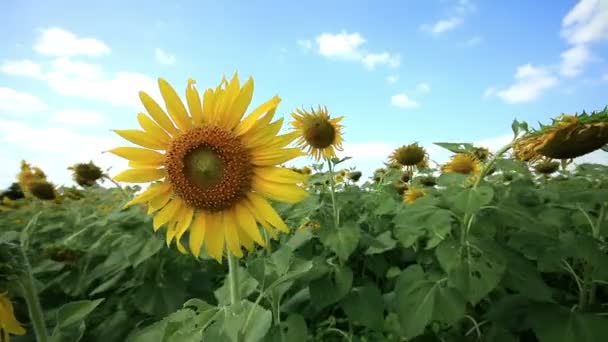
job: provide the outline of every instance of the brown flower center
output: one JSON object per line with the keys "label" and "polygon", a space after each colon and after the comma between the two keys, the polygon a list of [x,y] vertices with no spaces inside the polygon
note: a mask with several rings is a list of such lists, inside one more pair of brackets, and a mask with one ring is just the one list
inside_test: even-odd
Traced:
{"label": "brown flower center", "polygon": [[168,180],[172,185],[176,194],[190,206],[207,211],[220,211],[230,208],[240,201],[251,188],[253,174],[250,153],[237,137],[230,132],[215,126],[194,128],[175,138],[167,151],[165,166],[167,170]]}
{"label": "brown flower center", "polygon": [[424,161],[425,155],[425,150],[421,147],[415,144],[411,145],[403,146],[394,151],[393,156],[393,160],[401,165],[406,166],[414,166]]}
{"label": "brown flower center", "polygon": [[304,131],[304,136],[308,144],[312,147],[322,149],[330,146],[334,141],[336,134],[335,129],[331,123],[325,119],[319,118],[313,121]]}

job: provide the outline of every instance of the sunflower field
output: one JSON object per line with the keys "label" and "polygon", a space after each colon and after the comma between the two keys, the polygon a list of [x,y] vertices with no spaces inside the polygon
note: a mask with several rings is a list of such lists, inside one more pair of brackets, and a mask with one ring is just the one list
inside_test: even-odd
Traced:
{"label": "sunflower field", "polygon": [[[2,192],[0,211],[0,338],[2,342],[98,341],[157,342],[442,341],[494,341],[589,342],[608,341],[608,165],[573,163],[574,158],[599,150],[608,151],[608,107],[595,112],[556,116],[553,122],[532,130],[525,122],[513,121],[513,141],[496,152],[465,142],[436,142],[454,154],[449,161],[439,166],[418,143],[404,141],[369,178],[354,168],[344,168],[342,117],[332,116],[326,107],[294,110],[290,131],[280,134],[284,118],[274,119],[281,98],[277,96],[252,108],[253,79],[242,84],[236,76],[200,93],[189,79],[183,100],[165,80],[159,79],[162,100],[139,93],[146,112],[136,116],[142,129],[118,129],[114,132],[134,145],[118,147],[107,152],[129,161],[129,168],[111,177],[92,162],[67,166],[77,186],[58,186],[32,161],[23,161],[14,184]],[[292,159],[309,156],[314,161],[305,168],[289,167]]]}

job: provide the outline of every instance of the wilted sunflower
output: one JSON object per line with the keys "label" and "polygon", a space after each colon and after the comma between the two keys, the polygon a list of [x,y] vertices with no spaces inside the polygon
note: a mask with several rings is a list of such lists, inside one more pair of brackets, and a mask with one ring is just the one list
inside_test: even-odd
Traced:
{"label": "wilted sunflower", "polygon": [[54,200],[57,196],[57,192],[54,185],[48,181],[42,180],[35,180],[30,183],[28,189],[31,195],[39,199],[44,200]]}
{"label": "wilted sunflower", "polygon": [[297,133],[277,135],[284,119],[272,120],[281,98],[276,96],[259,106],[243,119],[252,98],[254,85],[252,77],[241,86],[236,72],[231,82],[224,80],[214,89],[207,89],[204,94],[202,104],[193,80],[189,80],[186,90],[186,107],[170,84],[162,78],[158,83],[168,114],[147,93],[139,92],[140,98],[150,117],[140,112],[138,118],[143,130],[115,130],[121,137],[145,148],[127,147],[114,148],[111,152],[130,161],[131,168],[115,176],[114,180],[135,183],[157,182],[126,204],[148,203],[148,214],[156,213],[152,223],[155,231],[164,225],[168,226],[166,237],[168,246],[175,238],[179,251],[187,253],[181,242],[182,236],[189,230],[189,249],[198,258],[203,243],[208,254],[221,263],[225,243],[233,256],[242,257],[242,246],[251,251],[254,247],[253,241],[262,246],[266,244],[258,228],[257,221],[274,236],[277,230],[288,232],[288,227],[265,198],[292,203],[300,201],[309,194],[299,186],[307,177],[291,170],[277,166],[304,154],[300,149],[284,147],[297,138]]}
{"label": "wilted sunflower", "polygon": [[414,203],[417,199],[425,196],[426,194],[422,189],[414,188],[408,188],[403,194],[403,199],[404,203],[409,204],[410,204]]}
{"label": "wilted sunflower", "polygon": [[453,156],[449,162],[442,166],[441,170],[446,173],[450,172],[454,172],[464,174],[475,174],[479,173],[480,169],[480,163],[473,155],[465,153],[458,153]]}
{"label": "wilted sunflower", "polygon": [[296,109],[292,116],[294,119],[291,123],[299,137],[297,143],[300,147],[304,149],[318,161],[322,157],[329,158],[336,157],[335,151],[342,151],[342,130],[343,126],[340,123],[343,117],[330,118],[326,107],[322,108],[319,105],[316,111],[312,108],[310,112],[303,109]]}
{"label": "wilted sunflower", "polygon": [[85,187],[89,186],[93,186],[97,181],[103,177],[103,171],[91,161],[88,163],[79,163],[67,168],[73,171],[73,178],[76,183],[81,186]]}
{"label": "wilted sunflower", "polygon": [[32,195],[29,189],[32,182],[37,182],[46,181],[46,175],[41,169],[37,167],[33,167],[28,163],[24,160],[22,160],[21,165],[21,170],[17,177],[19,185],[23,192],[27,197]]}
{"label": "wilted sunflower", "polygon": [[12,304],[6,293],[0,293],[0,333],[1,341],[8,342],[11,340],[9,334],[16,335],[25,335],[26,331],[21,325],[21,324],[16,318]]}
{"label": "wilted sunflower", "polygon": [[582,156],[601,148],[608,143],[608,106],[602,112],[594,112],[590,115],[584,112],[580,115],[562,115],[553,121],[551,125],[543,126],[539,129],[530,133],[516,141],[513,148],[515,156],[520,160],[534,162],[544,157],[556,159],[571,159]]}
{"label": "wilted sunflower", "polygon": [[428,167],[428,155],[426,151],[423,147],[419,146],[417,142],[409,145],[404,145],[398,148],[393,151],[390,157],[390,162],[395,163],[399,165],[407,171],[412,172],[416,169],[423,169]]}
{"label": "wilted sunflower", "polygon": [[559,162],[548,160],[544,160],[537,163],[533,166],[535,170],[536,171],[544,175],[549,175],[557,171],[558,170],[560,165]]}

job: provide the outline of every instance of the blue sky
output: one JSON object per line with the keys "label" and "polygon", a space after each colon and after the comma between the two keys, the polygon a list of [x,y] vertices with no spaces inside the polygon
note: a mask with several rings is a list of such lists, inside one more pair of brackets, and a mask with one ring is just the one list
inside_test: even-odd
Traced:
{"label": "blue sky", "polygon": [[[483,1],[479,0],[341,1],[115,1],[99,2],[8,0],[1,4],[0,67],[0,142],[5,146],[0,153],[0,187],[12,183],[22,158],[45,169],[54,183],[70,183],[67,165],[91,159],[105,167],[113,167],[111,175],[126,165],[119,159],[100,151],[125,144],[109,130],[115,128],[136,128],[136,112],[141,111],[136,92],[142,88],[157,97],[156,77],[164,77],[183,94],[188,77],[196,78],[199,89],[215,86],[223,74],[230,75],[237,70],[242,79],[253,75],[256,84],[253,106],[278,93],[282,98],[278,114],[287,118],[296,107],[326,105],[332,115],[345,116],[345,155],[354,156],[353,163],[367,173],[379,166],[394,147],[417,141],[428,147],[432,159],[443,162],[450,154],[430,145],[434,141],[469,141],[496,148],[508,141],[512,119],[526,120],[533,126],[561,113],[604,108],[608,101],[608,0]],[[596,153],[583,160],[608,163],[607,153]],[[310,162],[300,158],[298,165]]]}

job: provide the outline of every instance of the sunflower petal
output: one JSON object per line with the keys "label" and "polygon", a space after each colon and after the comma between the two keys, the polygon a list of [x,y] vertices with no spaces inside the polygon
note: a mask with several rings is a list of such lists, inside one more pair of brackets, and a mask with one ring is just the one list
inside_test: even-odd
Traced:
{"label": "sunflower petal", "polygon": [[282,219],[280,217],[272,206],[262,197],[254,192],[250,192],[247,196],[247,199],[251,204],[254,210],[254,215],[258,217],[262,217],[269,223],[274,227],[288,234],[289,229]]}
{"label": "sunflower petal", "polygon": [[255,246],[254,245],[253,240],[245,233],[241,227],[237,225],[236,228],[237,226],[238,237],[241,244],[243,246],[247,249],[247,251],[251,252],[253,251]]}
{"label": "sunflower petal", "polygon": [[148,168],[142,168],[138,169],[128,169],[124,171],[113,177],[115,181],[123,182],[136,183],[145,183],[153,181],[158,180],[166,176],[166,172],[164,169]]}
{"label": "sunflower petal", "polygon": [[143,162],[162,163],[164,160],[164,155],[158,152],[152,150],[134,147],[118,147],[107,151],[118,156],[132,161]]}
{"label": "sunflower petal", "polygon": [[142,161],[144,162],[130,161],[129,160],[128,165],[129,167],[135,169],[157,168],[159,168],[163,166],[163,162]]}
{"label": "sunflower petal", "polygon": [[165,206],[173,196],[173,191],[167,191],[153,198],[148,202],[148,206],[147,213],[149,215],[159,210]]}
{"label": "sunflower petal", "polygon": [[167,146],[171,141],[170,137],[165,130],[164,130],[155,122],[146,115],[142,113],[138,113],[137,118],[138,122],[144,131]]}
{"label": "sunflower petal", "polygon": [[191,115],[193,124],[196,125],[203,123],[204,120],[202,107],[201,104],[201,100],[198,91],[195,86],[195,81],[191,79],[188,81],[188,85],[186,89],[186,94],[187,102],[190,114]]}
{"label": "sunflower petal", "polygon": [[222,263],[222,259],[225,242],[223,226],[219,215],[214,213],[207,216],[207,224],[204,241],[205,245],[205,249],[208,255],[215,259],[218,263]]}
{"label": "sunflower petal", "polygon": [[281,167],[270,166],[272,167],[259,167],[253,169],[255,175],[265,180],[280,183],[300,183],[306,180],[308,176],[299,173],[292,170]]}
{"label": "sunflower petal", "polygon": [[207,220],[206,216],[203,212],[199,212],[193,222],[190,230],[189,241],[189,246],[190,250],[194,256],[198,258],[200,255],[200,251],[205,237],[205,233],[207,228]]}
{"label": "sunflower petal", "polygon": [[226,242],[229,249],[231,253],[235,256],[239,258],[243,258],[243,255],[237,229],[238,229],[234,213],[231,211],[226,211],[222,213],[223,219],[223,224],[226,238]]}
{"label": "sunflower petal", "polygon": [[157,140],[151,135],[144,131],[134,130],[115,130],[113,131],[123,138],[133,143],[141,146],[147,148],[155,150],[165,150],[168,146]]}
{"label": "sunflower petal", "polygon": [[139,94],[140,99],[146,110],[159,125],[166,131],[173,136],[177,134],[179,130],[177,130],[168,116],[156,101],[151,98],[146,92],[140,91]]}
{"label": "sunflower petal", "polygon": [[269,166],[278,165],[298,157],[305,155],[300,148],[289,148],[287,149],[280,149],[265,151],[258,151],[254,149],[252,152],[252,164],[259,166]]}
{"label": "sunflower petal", "polygon": [[233,129],[241,120],[243,116],[251,102],[253,94],[254,86],[253,78],[250,77],[240,90],[238,96],[236,97],[228,110],[229,116],[225,117],[228,121],[227,126],[229,129]]}
{"label": "sunflower petal", "polygon": [[216,96],[212,88],[208,88],[205,92],[203,96],[203,118],[204,122],[208,122],[213,123],[215,122],[215,116],[214,107],[215,109]]}
{"label": "sunflower petal", "polygon": [[248,133],[241,136],[241,138],[244,142],[244,143],[253,148],[257,147],[262,146],[271,142],[276,136],[276,135],[281,128],[284,119],[282,118],[272,123],[269,123],[271,118],[274,114],[274,110],[267,113],[267,115],[260,119]]}
{"label": "sunflower petal", "polygon": [[161,183],[152,185],[147,189],[139,195],[135,197],[125,204],[124,209],[132,205],[149,201],[163,194],[168,193],[171,189],[171,184],[165,182]]}
{"label": "sunflower petal", "polygon": [[184,202],[177,198],[172,200],[157,213],[154,217],[153,222],[153,226],[155,232],[163,225],[174,219],[176,215],[180,210]]}
{"label": "sunflower petal", "polygon": [[165,79],[159,78],[158,83],[160,91],[166,106],[168,112],[170,116],[180,129],[184,131],[192,127],[192,123],[191,119],[188,115],[183,103],[173,88]]}
{"label": "sunflower petal", "polygon": [[288,203],[296,203],[308,197],[309,193],[300,187],[293,185],[273,182],[256,176],[253,178],[252,187],[253,190],[271,199]]}
{"label": "sunflower petal", "polygon": [[242,121],[238,125],[235,130],[236,135],[242,135],[246,133],[251,129],[258,119],[261,116],[274,109],[274,111],[282,99],[278,96],[275,96],[269,100],[258,107],[253,111]]}
{"label": "sunflower petal", "polygon": [[237,203],[235,209],[235,217],[242,231],[248,235],[250,239],[251,239],[260,245],[265,247],[265,242],[261,235],[255,219],[247,207],[240,203]]}

